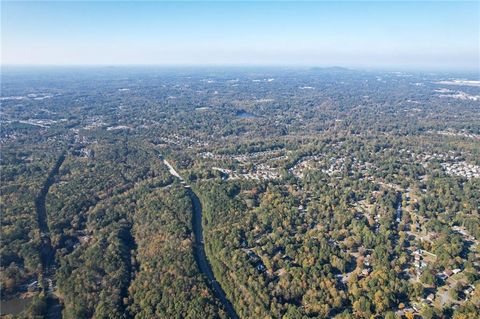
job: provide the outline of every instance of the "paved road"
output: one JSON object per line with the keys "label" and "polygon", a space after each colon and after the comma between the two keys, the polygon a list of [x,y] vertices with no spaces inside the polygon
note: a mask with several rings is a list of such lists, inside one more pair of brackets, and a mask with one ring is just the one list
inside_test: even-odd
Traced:
{"label": "paved road", "polygon": [[[217,282],[205,252],[203,237],[202,218],[202,208],[201,203],[194,191],[190,187],[189,185],[184,184],[191,199],[194,209],[192,221],[195,242],[194,247],[194,256],[200,270],[208,280],[207,284],[212,290],[216,298],[218,298],[223,305],[228,315],[233,319],[240,319],[219,283]],[[182,181],[184,181],[171,165],[165,160],[164,161],[169,168],[172,174],[177,177]]]}
{"label": "paved road", "polygon": [[53,168],[50,172],[38,196],[35,200],[35,204],[39,227],[42,234],[41,253],[41,260],[43,271],[43,282],[42,286],[47,296],[47,313],[46,318],[53,319],[62,318],[62,306],[58,298],[51,293],[50,288],[45,287],[47,282],[53,282],[55,275],[55,248],[51,245],[50,231],[48,226],[46,206],[45,201],[46,201],[46,197],[51,186],[54,182],[55,177],[58,173],[60,167],[65,159],[65,154],[62,154],[57,160]]}

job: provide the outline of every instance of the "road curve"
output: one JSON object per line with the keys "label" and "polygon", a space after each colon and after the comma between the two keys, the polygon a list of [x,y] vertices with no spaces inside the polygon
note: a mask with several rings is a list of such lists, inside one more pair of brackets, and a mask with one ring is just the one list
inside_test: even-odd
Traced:
{"label": "road curve", "polygon": [[62,319],[62,305],[60,301],[53,293],[53,283],[55,279],[55,249],[52,245],[46,208],[46,198],[50,188],[54,182],[56,176],[59,172],[60,167],[64,161],[67,153],[62,153],[55,163],[40,191],[35,201],[35,205],[39,228],[41,232],[41,250],[40,254],[42,267],[42,288],[46,296],[46,313],[45,318],[52,319]]}
{"label": "road curve", "polygon": [[188,192],[192,201],[194,212],[192,220],[194,236],[195,238],[194,255],[201,272],[206,276],[209,282],[209,285],[213,291],[215,296],[220,300],[230,318],[235,319],[239,319],[239,318],[230,302],[227,298],[225,293],[220,285],[215,278],[207,257],[205,251],[203,239],[202,218],[202,209],[200,201],[194,192],[188,188]]}
{"label": "road curve", "polygon": [[165,159],[164,162],[168,167],[171,173],[182,181],[191,199],[193,207],[192,225],[193,229],[195,243],[194,244],[194,257],[201,272],[207,279],[207,284],[211,289],[216,298],[221,302],[225,310],[231,319],[240,319],[231,303],[228,299],[224,291],[216,279],[205,252],[203,237],[202,216],[202,208],[200,200],[190,186],[186,184],[183,179]]}

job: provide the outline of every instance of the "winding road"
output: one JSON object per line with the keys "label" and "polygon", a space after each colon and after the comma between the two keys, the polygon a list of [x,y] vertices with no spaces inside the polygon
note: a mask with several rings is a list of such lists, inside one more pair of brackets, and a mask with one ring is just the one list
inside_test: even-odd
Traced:
{"label": "winding road", "polygon": [[53,284],[55,277],[55,249],[52,245],[48,223],[48,220],[45,201],[50,188],[53,183],[61,165],[65,159],[65,154],[63,152],[57,160],[54,166],[50,172],[43,186],[35,200],[35,204],[39,228],[41,232],[41,257],[43,281],[42,288],[46,294],[47,310],[46,318],[53,319],[62,318],[62,307],[61,303],[53,293]]}
{"label": "winding road", "polygon": [[184,180],[167,160],[162,160],[169,169],[171,174],[178,178],[182,183],[186,189],[191,199],[194,211],[193,210],[192,224],[195,242],[194,247],[194,256],[200,270],[208,280],[207,284],[211,289],[216,298],[221,302],[230,318],[235,319],[240,319],[231,303],[228,299],[224,291],[216,279],[205,252],[203,237],[202,216],[202,208],[200,200],[190,186],[186,184]]}

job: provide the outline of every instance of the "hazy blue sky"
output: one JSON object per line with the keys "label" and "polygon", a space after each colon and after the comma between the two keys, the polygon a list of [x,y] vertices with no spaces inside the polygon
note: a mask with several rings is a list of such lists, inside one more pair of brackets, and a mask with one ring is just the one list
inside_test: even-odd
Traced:
{"label": "hazy blue sky", "polygon": [[402,1],[352,2],[200,2],[122,2],[118,1],[90,2],[44,2],[2,1],[2,64],[216,64],[301,65],[332,65],[372,67],[440,68],[445,69],[478,69],[480,52],[479,2],[406,2]]}

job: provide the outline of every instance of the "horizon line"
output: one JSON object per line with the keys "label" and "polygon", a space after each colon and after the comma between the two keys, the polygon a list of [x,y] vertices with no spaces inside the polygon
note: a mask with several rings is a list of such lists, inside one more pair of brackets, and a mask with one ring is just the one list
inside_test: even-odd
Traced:
{"label": "horizon line", "polygon": [[0,63],[0,69],[7,67],[58,67],[58,68],[67,67],[81,68],[84,67],[88,68],[95,67],[109,68],[122,67],[142,67],[185,68],[277,68],[300,69],[323,68],[340,68],[351,71],[372,70],[381,70],[390,71],[394,70],[405,71],[424,71],[459,72],[471,72],[480,74],[480,68],[475,67],[469,68],[442,67],[424,66],[415,66],[393,65],[387,66],[383,65],[379,66],[369,65],[353,65],[331,64],[295,64],[287,63],[283,64],[241,63],[180,63],[176,64],[172,63],[115,63],[111,64],[101,63],[84,63],[58,64],[38,63],[34,64],[16,63]]}

